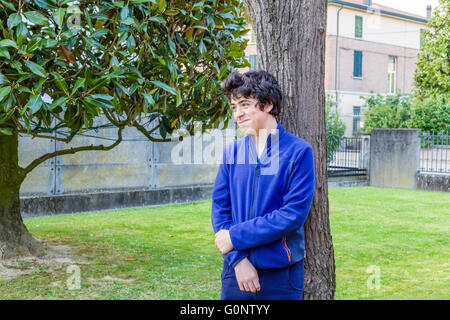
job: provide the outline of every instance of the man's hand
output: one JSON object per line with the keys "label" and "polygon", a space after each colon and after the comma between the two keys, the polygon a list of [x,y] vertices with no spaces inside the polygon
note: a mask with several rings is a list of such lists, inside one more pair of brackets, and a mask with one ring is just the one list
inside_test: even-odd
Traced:
{"label": "man's hand", "polygon": [[215,245],[217,249],[222,253],[220,254],[225,254],[227,253],[233,249],[233,245],[230,238],[229,231],[224,229],[219,231],[215,234]]}
{"label": "man's hand", "polygon": [[235,268],[235,273],[238,284],[241,291],[250,291],[254,293],[257,291],[260,291],[261,287],[260,288],[259,277],[257,271],[248,259],[249,258],[243,258],[239,263],[235,265],[234,270]]}

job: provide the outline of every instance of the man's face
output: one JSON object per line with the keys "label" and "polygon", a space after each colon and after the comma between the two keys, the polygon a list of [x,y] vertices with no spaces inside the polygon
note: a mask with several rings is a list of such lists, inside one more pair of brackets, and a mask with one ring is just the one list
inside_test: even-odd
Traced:
{"label": "man's face", "polygon": [[264,111],[260,109],[257,99],[251,98],[246,98],[242,96],[232,96],[231,99],[230,104],[233,111],[233,115],[235,120],[239,126],[246,135],[250,134],[255,135],[260,129],[264,129],[268,119],[270,116],[269,112],[272,108],[272,105],[266,105]]}

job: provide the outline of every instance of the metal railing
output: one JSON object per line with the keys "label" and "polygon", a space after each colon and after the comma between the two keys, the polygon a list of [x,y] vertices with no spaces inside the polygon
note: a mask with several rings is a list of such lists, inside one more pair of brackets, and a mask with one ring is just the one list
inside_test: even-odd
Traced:
{"label": "metal railing", "polygon": [[363,176],[367,174],[368,152],[367,146],[363,138],[357,138],[343,137],[336,146],[329,146],[328,151],[330,154],[328,166],[328,177],[360,176]]}
{"label": "metal railing", "polygon": [[421,172],[444,173],[450,173],[450,160],[449,156],[450,154],[449,131],[443,132],[438,132],[433,131],[429,132],[421,132],[420,138],[421,142],[420,149],[420,164],[419,169]]}

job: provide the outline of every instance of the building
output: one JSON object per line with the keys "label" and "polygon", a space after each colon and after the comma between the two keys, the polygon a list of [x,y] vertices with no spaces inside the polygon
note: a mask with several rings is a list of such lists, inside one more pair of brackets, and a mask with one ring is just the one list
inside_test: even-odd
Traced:
{"label": "building", "polygon": [[[328,0],[325,66],[325,90],[332,100],[340,115],[346,124],[345,136],[356,136],[363,124],[363,108],[364,100],[359,97],[379,93],[384,94],[411,93],[418,54],[427,20],[431,15],[431,6],[427,7],[427,18],[374,3],[370,0]],[[257,69],[256,43],[253,32],[249,36],[250,40],[246,50],[246,54],[253,69]]]}

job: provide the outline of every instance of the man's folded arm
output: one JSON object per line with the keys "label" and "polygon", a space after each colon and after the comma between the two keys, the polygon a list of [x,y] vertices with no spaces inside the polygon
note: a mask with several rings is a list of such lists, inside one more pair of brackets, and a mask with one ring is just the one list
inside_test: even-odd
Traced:
{"label": "man's folded arm", "polygon": [[229,230],[230,234],[230,238],[234,248],[239,250],[243,250],[264,245],[279,240],[293,231],[303,226],[311,206],[315,187],[315,173],[312,147],[308,146],[295,163],[291,174],[288,181],[288,187],[287,192],[283,197],[283,206],[279,209],[271,212],[263,216],[256,217],[241,223],[232,225]]}
{"label": "man's folded arm", "polygon": [[[222,164],[220,164],[213,189],[212,198],[212,212],[211,217],[214,233],[224,229],[229,230],[233,223],[231,212],[231,200],[230,191],[228,170],[226,162],[226,150],[224,150]],[[232,268],[239,262],[250,254],[247,250],[237,250],[235,247],[234,249],[222,256]]]}

